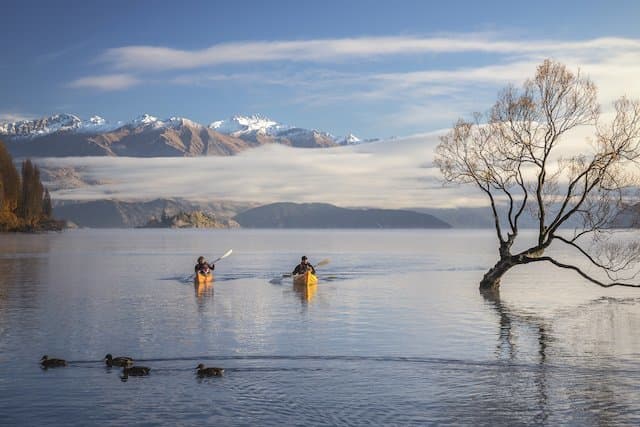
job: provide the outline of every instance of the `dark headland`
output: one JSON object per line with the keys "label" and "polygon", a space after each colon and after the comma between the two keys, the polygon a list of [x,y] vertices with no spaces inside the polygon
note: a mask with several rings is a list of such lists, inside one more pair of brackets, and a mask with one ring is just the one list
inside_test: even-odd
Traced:
{"label": "dark headland", "polygon": [[396,228],[437,228],[441,229],[450,228],[449,224],[431,215],[412,211],[384,209],[357,209],[343,208],[324,203],[274,203],[247,210],[233,217],[243,228]]}

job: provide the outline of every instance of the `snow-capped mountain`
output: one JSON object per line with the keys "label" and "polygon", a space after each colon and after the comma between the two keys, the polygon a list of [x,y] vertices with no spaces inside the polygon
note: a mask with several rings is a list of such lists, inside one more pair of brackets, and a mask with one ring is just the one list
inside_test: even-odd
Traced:
{"label": "snow-capped mountain", "polygon": [[19,138],[31,138],[43,136],[55,133],[70,132],[80,132],[91,133],[104,132],[112,130],[122,126],[122,122],[112,123],[108,122],[100,116],[93,116],[86,120],[82,120],[78,116],[70,114],[57,114],[53,116],[30,120],[26,120],[10,123],[0,124],[0,135]]}
{"label": "snow-capped mountain", "polygon": [[83,120],[80,124],[75,130],[79,132],[91,133],[106,132],[114,130],[122,126],[122,122],[116,122],[112,123],[107,121],[103,118],[96,115],[91,117],[87,120]]}
{"label": "snow-capped mountain", "polygon": [[189,126],[199,128],[203,126],[186,118],[174,116],[163,120],[146,113],[137,117],[131,121],[124,124],[121,123],[120,127],[127,126],[132,128],[141,127],[147,127],[156,129],[169,128],[177,128],[181,126]]}
{"label": "snow-capped mountain", "polygon": [[358,144],[362,142],[362,140],[350,132],[348,135],[343,138],[338,139],[337,142],[340,145],[353,145]]}
{"label": "snow-capped mountain", "polygon": [[57,114],[52,116],[33,120],[26,120],[10,123],[0,124],[0,134],[17,137],[31,137],[45,135],[56,132],[67,132],[79,128],[82,122],[77,116],[69,114]]}
{"label": "snow-capped mountain", "polygon": [[329,133],[313,129],[306,129],[280,123],[269,118],[260,115],[242,116],[238,115],[226,120],[213,121],[208,127],[224,134],[242,138],[250,138],[252,139],[270,137],[276,142],[297,146],[314,146],[314,144],[318,144],[322,146],[341,145],[351,145],[361,143],[360,139],[351,133],[347,136],[343,138],[337,138]]}
{"label": "snow-capped mountain", "polygon": [[220,133],[235,136],[239,136],[254,133],[265,135],[275,135],[282,131],[289,129],[290,127],[277,122],[268,118],[259,115],[243,116],[237,115],[227,120],[220,120],[212,122],[208,127]]}
{"label": "snow-capped mountain", "polygon": [[156,117],[146,113],[143,114],[137,117],[127,124],[132,125],[134,126],[137,125],[143,125],[143,126],[156,124],[160,120]]}
{"label": "snow-capped mountain", "polygon": [[328,147],[360,143],[360,139],[351,134],[343,138],[337,138],[326,132],[286,125],[260,115],[244,116],[235,116],[227,120],[214,121],[207,127],[183,117],[173,117],[162,120],[150,114],[143,114],[128,122],[110,122],[97,115],[84,120],[73,114],[57,114],[46,118],[0,124],[0,137],[7,145],[10,152],[17,157],[66,156],[92,156],[96,155],[145,157],[170,156],[231,155],[249,148],[271,143],[308,148]]}

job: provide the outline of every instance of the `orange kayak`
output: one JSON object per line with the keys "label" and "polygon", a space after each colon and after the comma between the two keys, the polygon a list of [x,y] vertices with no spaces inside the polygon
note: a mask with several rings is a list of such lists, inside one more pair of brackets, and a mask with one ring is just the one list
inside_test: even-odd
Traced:
{"label": "orange kayak", "polygon": [[201,272],[197,272],[195,276],[194,281],[199,284],[209,283],[213,281],[213,275],[210,271],[206,273]]}
{"label": "orange kayak", "polygon": [[312,285],[316,285],[318,282],[317,276],[312,273],[311,271],[307,271],[307,272],[300,274],[293,275],[293,281],[294,285],[305,285],[307,286]]}

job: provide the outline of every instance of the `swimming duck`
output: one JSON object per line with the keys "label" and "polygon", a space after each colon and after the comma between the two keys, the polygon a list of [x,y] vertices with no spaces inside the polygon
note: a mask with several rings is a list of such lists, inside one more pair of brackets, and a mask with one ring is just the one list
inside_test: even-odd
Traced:
{"label": "swimming duck", "polygon": [[41,360],[40,363],[44,369],[45,368],[62,367],[67,366],[67,362],[66,361],[62,359],[53,358],[49,359],[47,355],[44,355]]}
{"label": "swimming duck", "polygon": [[117,357],[113,358],[112,354],[107,354],[104,359],[107,366],[110,367],[114,366],[121,367],[127,367],[133,365],[133,359],[129,357]]}
{"label": "swimming duck", "polygon": [[201,377],[223,376],[224,372],[224,368],[214,367],[206,367],[202,364],[200,364],[196,367],[197,371],[197,375]]}
{"label": "swimming duck", "polygon": [[131,366],[129,367],[124,367],[122,373],[125,376],[145,376],[149,375],[150,369],[149,367],[137,366]]}

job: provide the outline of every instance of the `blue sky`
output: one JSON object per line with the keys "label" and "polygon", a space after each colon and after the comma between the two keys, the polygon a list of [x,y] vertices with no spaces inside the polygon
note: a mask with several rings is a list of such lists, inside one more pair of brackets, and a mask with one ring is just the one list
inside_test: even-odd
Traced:
{"label": "blue sky", "polygon": [[437,2],[417,1],[300,1],[184,2],[72,1],[41,2],[4,1],[0,37],[0,121],[66,112],[86,117],[97,114],[111,121],[128,120],[145,112],[164,118],[178,114],[204,124],[236,114],[259,113],[288,124],[318,128],[339,135],[351,132],[366,138],[413,134],[447,127],[458,117],[489,108],[499,88],[510,82],[518,83],[535,72],[535,65],[548,56],[579,67],[596,81],[605,104],[620,95],[640,96],[640,1],[583,2],[574,1],[500,2],[458,1]]}

